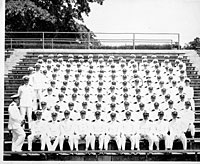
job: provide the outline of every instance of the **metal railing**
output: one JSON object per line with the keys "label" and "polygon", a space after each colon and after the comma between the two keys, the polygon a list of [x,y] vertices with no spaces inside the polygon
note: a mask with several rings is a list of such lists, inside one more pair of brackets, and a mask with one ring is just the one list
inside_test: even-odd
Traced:
{"label": "metal railing", "polygon": [[127,47],[131,49],[136,49],[136,46],[141,45],[170,45],[172,48],[175,44],[179,50],[180,46],[180,33],[102,33],[80,32],[5,32],[5,49],[22,48],[40,48],[44,49],[67,48],[82,48],[87,49],[111,47]]}

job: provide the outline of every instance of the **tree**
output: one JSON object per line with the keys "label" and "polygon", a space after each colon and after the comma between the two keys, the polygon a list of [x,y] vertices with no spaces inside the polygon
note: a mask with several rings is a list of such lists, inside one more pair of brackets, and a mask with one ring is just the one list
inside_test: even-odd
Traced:
{"label": "tree", "polygon": [[56,31],[56,32],[60,31],[65,32],[63,31],[71,32],[86,31],[90,31],[84,24],[78,23],[79,21],[84,22],[83,18],[83,14],[86,14],[88,16],[91,10],[89,4],[95,2],[102,5],[104,0],[6,0],[6,9],[5,13],[6,19],[6,31]]}
{"label": "tree", "polygon": [[200,47],[200,38],[198,37],[195,38],[195,39],[184,46],[185,49],[195,49],[195,50]]}

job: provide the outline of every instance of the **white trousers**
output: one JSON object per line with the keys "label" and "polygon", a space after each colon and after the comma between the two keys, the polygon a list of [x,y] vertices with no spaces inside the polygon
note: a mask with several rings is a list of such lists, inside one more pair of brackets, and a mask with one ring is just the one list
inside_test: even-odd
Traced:
{"label": "white trousers", "polygon": [[193,138],[195,134],[195,128],[194,124],[188,124],[187,123],[185,132],[190,131]]}
{"label": "white trousers", "polygon": [[[80,135],[74,135],[74,139],[75,149],[78,150],[78,144],[80,139],[81,139]],[[86,135],[84,139],[85,139],[86,143],[86,151],[88,149],[91,142],[91,135]],[[85,134],[81,134],[82,136]]]}
{"label": "white trousers", "polygon": [[28,127],[31,128],[30,125],[31,127],[32,117],[32,107],[27,107],[21,106],[20,108],[20,112],[23,119],[25,119],[25,116],[27,112],[28,123]]}
{"label": "white trousers", "polygon": [[137,150],[140,150],[139,144],[141,139],[145,139],[148,140],[149,144],[149,150],[153,150],[153,145],[155,138],[156,137],[152,135],[154,134],[146,134],[142,135],[136,134],[138,135],[135,135],[136,146]]}
{"label": "white trousers", "polygon": [[101,134],[100,136],[98,133],[99,137],[95,137],[94,133],[91,137],[91,147],[93,151],[95,148],[95,140],[97,139],[99,142],[99,149],[102,150],[103,149],[103,145],[105,137],[105,135]]}
{"label": "white trousers", "polygon": [[32,134],[28,136],[28,150],[31,151],[32,149],[32,143],[33,143],[35,139],[39,139],[41,142],[41,150],[43,151],[45,149],[46,141],[46,137],[48,136],[43,135],[42,134],[39,138],[38,135],[34,135]]}
{"label": "white trousers", "polygon": [[[49,151],[55,151],[57,146],[58,146],[59,140],[59,136],[47,136],[46,141],[47,147]],[[53,140],[53,144],[51,143]],[[52,139],[53,138],[55,139]]]}
{"label": "white trousers", "polygon": [[[33,111],[36,111],[38,107],[37,99],[39,99],[39,102],[41,100],[42,90],[43,89],[34,89],[35,94],[35,98],[33,104]],[[40,107],[41,109],[41,106],[39,103]]]}
{"label": "white trousers", "polygon": [[121,138],[122,150],[125,150],[126,140],[126,139],[130,139],[131,143],[131,150],[134,150],[135,144],[135,135],[127,134],[125,135],[127,136],[123,135],[122,136]]}
{"label": "white trousers", "polygon": [[121,140],[120,135],[114,136],[115,135],[111,136],[107,134],[106,136],[105,134],[104,146],[105,150],[108,150],[108,145],[109,141],[113,139],[114,140],[116,141],[118,149],[119,151],[121,148]]}
{"label": "white trousers", "polygon": [[169,139],[169,148],[172,149],[174,141],[174,140],[179,139],[180,139],[183,145],[183,149],[186,150],[187,148],[187,139],[184,133],[179,133],[181,134],[170,134]]}
{"label": "white trousers", "polygon": [[69,135],[65,134],[67,135],[63,135],[59,137],[59,145],[61,152],[63,149],[64,140],[68,139],[69,147],[70,145],[70,150],[73,150],[74,140],[74,135]]}
{"label": "white trousers", "polygon": [[159,142],[162,138],[164,140],[165,144],[165,149],[170,148],[169,145],[170,147],[169,142],[170,142],[169,139],[169,135],[167,134],[161,134],[163,135],[159,134],[161,135],[156,136],[158,135],[155,136],[155,141],[154,141],[158,151],[159,149]]}
{"label": "white trousers", "polygon": [[25,136],[26,136],[24,131],[22,127],[20,127],[16,129],[12,129],[12,151],[23,151],[21,150],[24,142]]}

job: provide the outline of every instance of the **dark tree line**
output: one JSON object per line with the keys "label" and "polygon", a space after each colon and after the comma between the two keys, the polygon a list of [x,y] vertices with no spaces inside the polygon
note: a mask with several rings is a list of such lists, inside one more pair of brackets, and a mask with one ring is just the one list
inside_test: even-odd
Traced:
{"label": "dark tree line", "polygon": [[[80,22],[84,22],[83,18],[83,14],[86,14],[88,16],[91,11],[90,6],[91,3],[97,3],[102,5],[104,0],[6,0],[5,13],[5,17],[6,21],[5,23],[6,27],[5,28],[6,32],[11,31],[44,31],[49,32],[47,31],[62,32],[91,32],[89,28]],[[67,37],[78,38],[85,38],[88,36],[77,34],[72,34]],[[58,37],[57,33],[54,37]],[[95,35],[91,34],[91,38]]]}

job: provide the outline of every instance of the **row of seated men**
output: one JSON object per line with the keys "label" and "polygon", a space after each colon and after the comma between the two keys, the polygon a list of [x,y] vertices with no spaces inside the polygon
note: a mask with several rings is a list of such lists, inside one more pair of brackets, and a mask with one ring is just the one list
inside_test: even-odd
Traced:
{"label": "row of seated men", "polygon": [[184,132],[191,131],[191,124],[184,122],[176,116],[178,115],[177,111],[171,111],[171,119],[172,120],[168,121],[164,119],[165,112],[161,111],[157,111],[157,119],[153,122],[149,118],[149,113],[144,110],[142,119],[136,121],[131,118],[132,113],[128,111],[124,112],[125,117],[122,122],[118,121],[114,112],[110,113],[110,117],[109,121],[105,121],[101,114],[102,114],[101,110],[94,113],[94,119],[92,120],[87,119],[87,110],[80,110],[80,118],[74,121],[71,117],[71,111],[67,110],[63,113],[64,117],[61,121],[57,120],[58,116],[57,112],[51,112],[52,119],[47,122],[42,118],[43,112],[38,110],[36,113],[36,121],[32,122],[31,134],[28,137],[28,150],[32,151],[32,143],[36,140],[41,140],[41,150],[45,149],[46,144],[49,151],[55,151],[59,143],[60,150],[63,150],[63,144],[66,139],[69,142],[70,150],[78,150],[78,145],[80,140],[86,140],[86,149],[87,151],[90,145],[93,151],[95,148],[95,141],[98,140],[99,144],[99,150],[108,150],[108,144],[110,140],[115,140],[117,144],[118,150],[125,150],[125,145],[128,138],[131,142],[131,150],[140,150],[139,140],[144,139],[148,140],[149,144],[149,150],[153,150],[153,144],[155,143],[157,151],[159,148],[159,141],[164,139],[165,143],[165,149],[172,149],[174,140],[180,139],[183,145],[183,149],[186,150],[187,148],[187,140]]}

